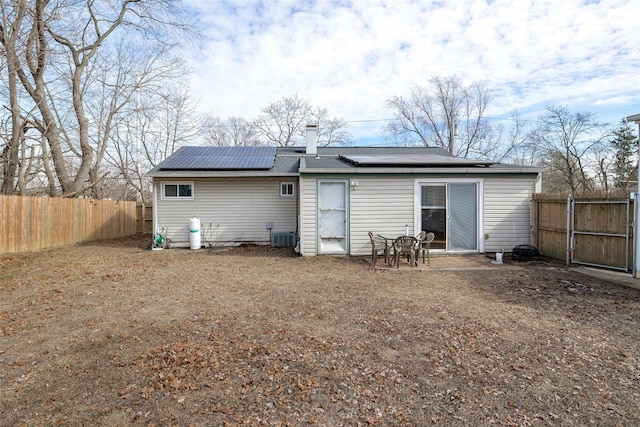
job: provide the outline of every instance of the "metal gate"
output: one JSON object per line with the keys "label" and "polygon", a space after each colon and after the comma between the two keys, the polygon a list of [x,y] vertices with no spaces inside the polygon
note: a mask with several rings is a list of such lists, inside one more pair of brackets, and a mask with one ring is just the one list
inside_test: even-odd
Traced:
{"label": "metal gate", "polygon": [[618,270],[629,272],[630,239],[630,200],[604,200],[600,201],[592,200],[575,200],[570,196],[568,200],[567,241],[568,253],[567,258],[568,264],[579,264]]}

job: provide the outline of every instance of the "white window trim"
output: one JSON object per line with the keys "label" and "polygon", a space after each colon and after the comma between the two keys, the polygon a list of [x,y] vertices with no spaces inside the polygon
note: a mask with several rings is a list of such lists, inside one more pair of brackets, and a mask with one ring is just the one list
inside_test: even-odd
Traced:
{"label": "white window trim", "polygon": [[[191,181],[162,181],[161,184],[161,200],[194,200],[194,196],[195,190],[194,183]],[[165,185],[191,185],[191,196],[180,196],[178,187],[178,195],[174,196],[165,196]]]}
{"label": "white window trim", "polygon": [[420,229],[421,207],[421,185],[427,185],[457,183],[474,183],[477,185],[476,194],[477,200],[478,230],[478,253],[484,253],[484,225],[485,221],[484,216],[484,179],[480,178],[420,178],[414,180],[414,229]]}
{"label": "white window trim", "polygon": [[[281,181],[279,184],[279,189],[280,197],[294,197],[295,195],[295,183],[292,181]],[[290,185],[291,187],[292,192],[291,194],[287,194],[283,192],[283,186],[285,185]]]}

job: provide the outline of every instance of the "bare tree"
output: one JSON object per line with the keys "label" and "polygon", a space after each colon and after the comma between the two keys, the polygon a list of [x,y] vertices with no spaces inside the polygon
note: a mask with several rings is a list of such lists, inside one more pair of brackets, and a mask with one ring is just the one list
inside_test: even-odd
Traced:
{"label": "bare tree", "polygon": [[[77,196],[97,185],[103,175],[99,171],[110,129],[113,124],[114,114],[97,115],[91,108],[91,98],[95,96],[97,76],[101,75],[98,64],[100,55],[113,40],[128,38],[136,43],[136,49],[144,53],[153,42],[165,46],[167,53],[176,40],[171,31],[190,32],[190,15],[185,12],[180,0],[125,0],[114,3],[108,0],[94,0],[86,2],[35,0],[28,2],[16,0],[13,5],[26,5],[27,10],[21,22],[21,55],[15,55],[15,73],[29,97],[29,103],[37,108],[37,113],[29,117],[29,124],[44,136],[46,143],[40,146],[43,170],[49,182],[49,194],[54,195]],[[109,108],[122,109],[122,94],[112,91],[116,98]],[[11,40],[4,35],[9,34],[3,24],[3,45]],[[95,127],[90,117],[106,120]],[[11,186],[11,179],[5,180],[2,188]],[[2,168],[10,175],[15,175],[11,168]],[[20,132],[16,121],[11,128]],[[98,84],[105,88],[104,77]],[[12,112],[12,118],[21,116]],[[8,153],[15,157],[15,150]]]}
{"label": "bare tree", "polygon": [[542,187],[545,192],[566,192],[570,191],[567,185],[565,175],[563,172],[565,161],[563,156],[556,152],[547,153],[547,152],[539,158],[536,165],[544,169],[542,176]]}
{"label": "bare tree", "polygon": [[1,18],[0,27],[0,38],[6,58],[7,89],[9,102],[11,124],[8,128],[9,133],[5,139],[6,143],[2,150],[2,182],[0,186],[0,194],[14,194],[16,190],[16,182],[21,144],[24,134],[24,123],[22,119],[18,94],[18,78],[17,71],[20,65],[18,59],[17,44],[27,10],[25,0],[17,0],[10,4],[3,1],[0,5]]}
{"label": "bare tree", "polygon": [[594,157],[594,172],[595,176],[594,178],[596,190],[610,191],[612,186],[614,186],[612,180],[614,173],[613,174],[614,164],[614,160],[611,156],[611,148],[603,144],[598,144],[594,149],[593,153]]}
{"label": "bare tree", "polygon": [[[486,144],[492,148],[482,156],[499,162],[507,162],[522,165],[535,165],[538,158],[537,147],[530,142],[528,131],[530,127],[527,121],[523,120],[517,111],[511,113],[510,118],[506,120],[510,124],[506,126],[502,124],[492,125],[492,142]],[[500,121],[505,122],[505,119]]]}
{"label": "bare tree", "polygon": [[285,147],[293,145],[302,137],[302,130],[311,119],[313,108],[308,100],[300,99],[297,94],[291,97],[286,97],[276,102],[270,104],[266,107],[262,109],[263,115],[259,117],[254,121],[254,125],[258,132],[270,143]]}
{"label": "bare tree", "polygon": [[[93,156],[93,148],[89,143],[88,120],[85,113],[83,98],[86,87],[83,79],[86,69],[98,48],[105,40],[122,22],[130,2],[126,1],[115,18],[109,24],[105,30],[101,28],[104,21],[94,13],[92,1],[87,4],[89,16],[85,25],[80,25],[84,30],[81,35],[64,35],[54,27],[55,20],[62,16],[73,16],[64,13],[65,5],[57,4],[50,8],[47,0],[35,0],[33,8],[30,12],[31,19],[29,34],[27,38],[25,64],[20,64],[17,70],[20,80],[38,108],[42,121],[36,120],[37,126],[46,137],[57,180],[63,194],[78,194],[87,180]],[[54,48],[49,47],[52,41],[68,49],[70,70],[71,98],[77,122],[77,137],[80,153],[80,163],[74,172],[65,158],[62,139],[67,135],[60,120],[60,113],[50,95],[54,92],[49,85],[45,76]],[[69,28],[68,22],[61,26],[65,31]],[[89,34],[92,30],[96,32],[92,38]],[[58,188],[54,186],[52,190],[56,194]],[[79,40],[78,45],[72,40]]]}
{"label": "bare tree", "polygon": [[327,108],[315,108],[312,114],[313,119],[312,122],[318,124],[318,133],[317,137],[318,141],[318,145],[322,146],[339,145],[343,145],[349,142],[353,136],[346,130],[348,124],[342,119],[334,118],[330,118]]}
{"label": "bare tree", "polygon": [[549,164],[551,172],[561,176],[565,187],[562,191],[593,191],[595,184],[593,178],[599,167],[595,154],[597,149],[608,135],[608,125],[597,121],[594,112],[581,112],[571,113],[566,106],[546,106],[547,113],[540,117],[538,126],[530,133],[531,140],[541,148],[546,158],[553,161]]}
{"label": "bare tree", "polygon": [[[144,201],[150,199],[150,189],[144,178],[145,171],[157,165],[181,146],[200,141],[203,119],[201,115],[196,109],[196,104],[188,95],[188,83],[177,78],[165,78],[162,89],[154,88],[153,91],[145,92],[143,97],[128,106],[113,131],[109,148],[104,155],[109,166],[108,170],[117,184],[117,190],[127,197],[134,195],[138,199]],[[179,63],[174,63],[174,70],[181,70]],[[153,81],[158,84],[160,82],[156,76]]]}
{"label": "bare tree", "polygon": [[[151,44],[143,52],[136,48],[136,42],[122,38],[116,42],[104,47],[87,76],[94,82],[85,95],[87,111],[90,116],[91,128],[90,138],[92,146],[95,147],[95,155],[89,174],[89,181],[95,184],[90,189],[92,197],[99,198],[108,196],[113,197],[109,192],[111,185],[105,181],[106,176],[114,177],[119,176],[118,169],[113,170],[113,164],[104,161],[108,150],[114,150],[120,142],[115,134],[118,128],[129,125],[129,121],[138,119],[139,98],[155,97],[160,89],[170,85],[184,73],[184,66],[180,60],[169,56],[165,46],[159,43]],[[137,158],[129,158],[133,163]]]}
{"label": "bare tree", "polygon": [[236,117],[230,117],[225,120],[215,117],[208,117],[205,122],[204,127],[204,135],[205,143],[216,146],[256,146],[261,145],[258,132],[252,123],[242,118]]}
{"label": "bare tree", "polygon": [[[387,128],[387,133],[392,141],[400,145],[419,145],[440,147],[455,155],[465,157],[492,157],[496,154],[501,143],[500,138],[495,138],[492,127],[486,117],[487,108],[492,99],[492,90],[486,81],[478,81],[466,86],[457,75],[445,77],[436,76],[430,79],[428,86],[415,86],[408,97],[395,96],[387,101],[387,106],[395,113],[395,118]],[[505,156],[501,152],[498,156]]]}
{"label": "bare tree", "polygon": [[297,94],[291,97],[286,97],[262,109],[263,114],[254,121],[255,129],[270,143],[285,147],[300,144],[304,141],[306,124],[311,123],[317,124],[319,129],[319,145],[327,145],[344,144],[350,141],[350,135],[344,130],[347,123],[340,119],[329,119],[328,110],[312,106],[309,101],[299,98]]}
{"label": "bare tree", "polygon": [[[144,121],[149,122],[149,136],[157,140],[152,142],[148,136],[143,141],[143,148],[152,166],[163,160],[180,147],[196,140],[200,142],[204,118],[198,111],[196,102],[189,95],[189,86],[187,82],[176,80],[175,83],[158,92],[152,107],[147,106],[144,110],[145,114]],[[150,155],[155,150],[155,155]]]}

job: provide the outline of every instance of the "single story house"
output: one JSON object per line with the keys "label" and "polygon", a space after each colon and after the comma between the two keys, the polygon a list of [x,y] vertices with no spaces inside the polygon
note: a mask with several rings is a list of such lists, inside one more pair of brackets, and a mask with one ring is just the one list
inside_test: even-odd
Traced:
{"label": "single story house", "polygon": [[173,247],[190,247],[190,223],[195,216],[199,219],[202,246],[223,246],[247,243],[295,247],[303,257],[327,254],[370,255],[369,231],[391,238],[407,234],[417,235],[422,229],[436,234],[432,252],[461,253],[477,253],[509,251],[514,247],[531,241],[531,198],[533,193],[541,191],[541,168],[454,157],[444,149],[429,147],[317,147],[315,125],[307,128],[307,147],[183,147],[147,173],[153,180],[153,221],[156,229],[164,228]]}

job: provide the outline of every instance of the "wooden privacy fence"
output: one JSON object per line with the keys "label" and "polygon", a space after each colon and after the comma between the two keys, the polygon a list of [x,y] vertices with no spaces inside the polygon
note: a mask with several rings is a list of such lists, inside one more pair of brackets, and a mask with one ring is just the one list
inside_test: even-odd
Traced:
{"label": "wooden privacy fence", "polygon": [[584,264],[628,271],[633,261],[633,230],[634,204],[627,194],[608,195],[592,194],[573,196],[541,193],[533,195],[532,218],[532,244],[537,247],[541,254],[554,258],[564,260],[569,264]]}
{"label": "wooden privacy fence", "polygon": [[136,202],[87,199],[10,196],[0,196],[0,254],[13,253],[59,247],[77,243],[128,236],[136,234]]}
{"label": "wooden privacy fence", "polygon": [[136,232],[142,234],[152,234],[155,232],[153,228],[153,208],[152,204],[142,202],[138,202],[136,206]]}

